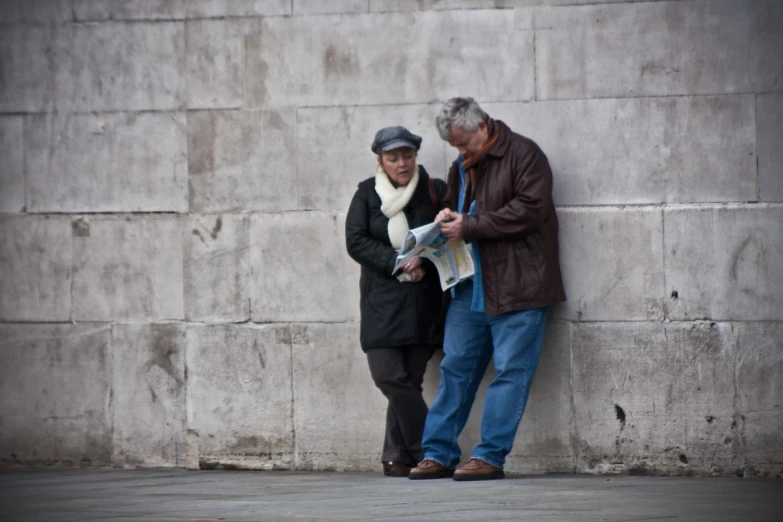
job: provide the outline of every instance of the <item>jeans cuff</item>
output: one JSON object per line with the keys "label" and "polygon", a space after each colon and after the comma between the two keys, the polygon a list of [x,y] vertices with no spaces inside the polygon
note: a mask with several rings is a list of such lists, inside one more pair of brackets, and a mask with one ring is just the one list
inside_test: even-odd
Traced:
{"label": "jeans cuff", "polygon": [[481,456],[474,455],[469,458],[480,460],[486,463],[501,469],[504,467],[502,463],[499,463],[482,456]]}
{"label": "jeans cuff", "polygon": [[421,461],[426,460],[430,460],[435,462],[446,468],[453,469],[454,467],[455,466],[450,466],[440,459],[425,455],[424,459]]}

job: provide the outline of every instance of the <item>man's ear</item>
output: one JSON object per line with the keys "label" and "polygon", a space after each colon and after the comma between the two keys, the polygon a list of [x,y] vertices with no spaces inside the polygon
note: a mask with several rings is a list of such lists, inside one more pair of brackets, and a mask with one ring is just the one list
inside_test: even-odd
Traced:
{"label": "man's ear", "polygon": [[483,133],[488,133],[488,127],[486,122],[482,121],[481,121],[478,126],[478,131],[479,131]]}

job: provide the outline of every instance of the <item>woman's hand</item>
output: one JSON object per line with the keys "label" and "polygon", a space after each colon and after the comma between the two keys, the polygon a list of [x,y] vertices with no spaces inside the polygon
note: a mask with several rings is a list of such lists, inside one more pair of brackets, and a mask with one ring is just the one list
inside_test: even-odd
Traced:
{"label": "woman's hand", "polygon": [[403,271],[410,274],[414,270],[421,266],[421,257],[414,257],[407,263],[402,267]]}
{"label": "woman's hand", "polygon": [[424,269],[420,267],[418,267],[407,273],[410,275],[411,281],[415,283],[420,282],[423,278],[425,274]]}

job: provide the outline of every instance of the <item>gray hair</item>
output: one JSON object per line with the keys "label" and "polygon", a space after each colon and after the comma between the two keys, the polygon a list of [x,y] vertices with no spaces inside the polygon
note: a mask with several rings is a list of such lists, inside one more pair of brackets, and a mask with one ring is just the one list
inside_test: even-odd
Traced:
{"label": "gray hair", "polygon": [[468,97],[464,98],[460,97],[456,97],[448,100],[442,107],[439,114],[436,119],[436,124],[440,137],[445,141],[451,140],[451,127],[454,125],[469,132],[474,132],[478,130],[479,125],[482,121],[486,122],[489,118],[488,114],[483,110],[473,98]]}

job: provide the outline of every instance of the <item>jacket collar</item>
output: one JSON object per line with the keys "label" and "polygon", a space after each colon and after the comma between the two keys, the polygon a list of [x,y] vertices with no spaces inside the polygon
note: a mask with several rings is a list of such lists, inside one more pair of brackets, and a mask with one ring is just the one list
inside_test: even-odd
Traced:
{"label": "jacket collar", "polygon": [[500,120],[495,120],[497,125],[499,126],[499,135],[497,141],[487,152],[487,154],[497,157],[501,157],[505,155],[509,145],[511,130],[505,123]]}

